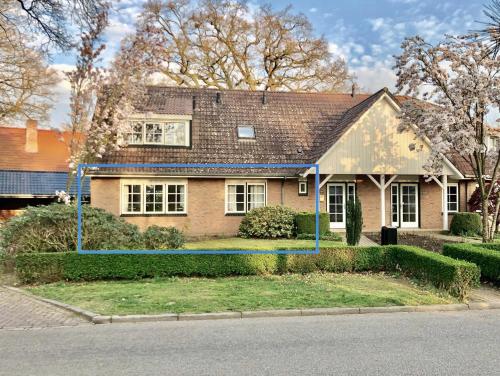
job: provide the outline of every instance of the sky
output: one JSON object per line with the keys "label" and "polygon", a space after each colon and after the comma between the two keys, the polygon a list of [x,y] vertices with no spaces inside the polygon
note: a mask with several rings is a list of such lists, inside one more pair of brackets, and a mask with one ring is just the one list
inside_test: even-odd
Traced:
{"label": "sky", "polygon": [[[465,34],[480,27],[477,21],[485,20],[482,11],[485,0],[340,0],[333,1],[321,0],[293,1],[287,0],[272,0],[272,6],[276,9],[281,9],[291,4],[294,11],[303,13],[308,16],[317,34],[322,35],[328,40],[330,52],[345,59],[351,71],[356,75],[358,84],[363,92],[373,92],[385,87],[394,90],[396,77],[392,68],[394,64],[393,55],[399,55],[401,43],[406,36],[420,35],[428,41],[433,43],[442,39],[445,34]],[[110,19],[110,24],[105,36],[107,48],[103,56],[104,64],[111,59],[118,47],[121,39],[125,34],[133,32],[136,18],[141,11],[143,0],[122,0],[114,4]],[[56,104],[52,112],[48,126],[59,127],[66,121],[69,108],[69,84],[63,80],[58,86]],[[60,72],[70,69],[74,63],[74,54],[55,54],[52,59],[52,66]],[[268,1],[251,0],[250,7],[268,3]]]}

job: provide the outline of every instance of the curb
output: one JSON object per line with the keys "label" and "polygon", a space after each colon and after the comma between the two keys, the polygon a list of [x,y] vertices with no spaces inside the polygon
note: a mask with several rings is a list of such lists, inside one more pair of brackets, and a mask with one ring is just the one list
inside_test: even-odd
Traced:
{"label": "curb", "polygon": [[261,318],[284,317],[345,315],[356,314],[381,313],[422,312],[462,311],[471,310],[477,310],[500,309],[500,302],[473,302],[466,304],[455,304],[408,306],[370,307],[350,308],[321,308],[278,310],[246,311],[224,312],[193,314],[181,314],[169,313],[153,315],[102,315],[73,306],[68,304],[53,300],[39,297],[31,294],[21,289],[9,286],[1,286],[4,288],[22,294],[31,298],[66,310],[78,315],[95,324],[126,323],[156,322],[167,321],[188,321],[205,320]]}

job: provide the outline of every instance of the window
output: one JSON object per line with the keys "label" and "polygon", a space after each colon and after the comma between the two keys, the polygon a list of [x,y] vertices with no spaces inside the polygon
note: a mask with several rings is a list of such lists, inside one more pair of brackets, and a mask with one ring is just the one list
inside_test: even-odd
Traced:
{"label": "window", "polygon": [[156,181],[152,182],[148,181],[140,181],[136,183],[136,178],[133,183],[129,178],[122,186],[122,214],[187,214],[187,204],[186,193],[187,181],[170,181],[166,182]]}
{"label": "window", "polygon": [[180,123],[169,123],[165,124],[165,145],[181,146],[186,145],[186,124],[182,122]]}
{"label": "window", "polygon": [[153,185],[145,185],[145,213],[159,213],[163,212],[163,184],[155,184]]}
{"label": "window", "polygon": [[125,198],[124,203],[125,206],[123,211],[128,213],[132,213],[141,212],[141,185],[132,185],[124,185]]}
{"label": "window", "polygon": [[131,144],[142,144],[143,142],[143,124],[141,123],[135,123],[133,124],[132,125],[132,129],[130,133],[128,135],[128,143]]}
{"label": "window", "polygon": [[298,192],[299,196],[307,196],[308,194],[308,186],[307,181],[299,181],[298,184]]}
{"label": "window", "polygon": [[181,212],[185,212],[185,186],[180,184],[171,185],[167,185],[167,213]]}
{"label": "window", "polygon": [[396,184],[392,184],[391,187],[391,205],[392,221],[392,225],[395,226],[399,226],[399,186]]}
{"label": "window", "polygon": [[150,144],[162,144],[163,142],[163,129],[161,125],[159,124],[146,123],[145,126],[145,143]]}
{"label": "window", "polygon": [[253,209],[265,206],[265,184],[248,184],[247,187],[248,192],[247,209],[249,211]]}
{"label": "window", "polygon": [[347,186],[347,202],[351,200],[353,200],[354,201],[356,197],[355,190],[355,184],[353,183],[348,183]]}
{"label": "window", "polygon": [[255,131],[253,127],[251,126],[238,126],[238,138],[243,139],[255,139]]}
{"label": "window", "polygon": [[234,182],[226,185],[226,213],[244,213],[253,209],[265,206],[266,204],[266,187],[265,183],[251,182]]}
{"label": "window", "polygon": [[236,213],[236,212],[241,213],[245,213],[245,184],[232,184],[227,186],[227,212]]}
{"label": "window", "polygon": [[452,183],[447,185],[447,200],[448,212],[457,212],[458,210],[458,183]]}

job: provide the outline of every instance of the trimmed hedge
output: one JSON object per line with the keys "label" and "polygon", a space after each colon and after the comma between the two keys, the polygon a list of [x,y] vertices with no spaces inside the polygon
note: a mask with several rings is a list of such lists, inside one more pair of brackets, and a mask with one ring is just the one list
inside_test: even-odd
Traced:
{"label": "trimmed hedge", "polygon": [[292,209],[282,206],[267,206],[253,209],[247,213],[241,222],[239,228],[239,236],[246,238],[263,238],[267,239],[284,238],[291,238],[295,232],[295,213]]}
{"label": "trimmed hedge", "polygon": [[[295,215],[295,221],[297,229],[297,234],[316,234],[316,212],[302,212]],[[330,229],[330,221],[328,213],[319,213],[319,231],[320,235],[329,233]]]}
{"label": "trimmed hedge", "polygon": [[469,262],[454,259],[437,253],[431,252],[412,246],[387,246],[387,255],[390,268],[394,270],[401,270],[403,273],[431,283],[435,286],[449,292],[449,293],[462,299],[466,297],[471,287],[479,285],[480,270],[476,265]]}
{"label": "trimmed hedge", "polygon": [[450,231],[453,235],[466,236],[472,236],[480,234],[482,229],[481,217],[478,213],[464,212],[454,213],[450,226]]}
{"label": "trimmed hedge", "polygon": [[[482,278],[495,282],[500,282],[500,252],[497,250],[499,246],[492,245],[478,245],[467,243],[462,244],[445,244],[443,247],[443,254],[456,259],[465,260],[473,263],[479,266]],[[492,246],[493,249],[488,249]]]}
{"label": "trimmed hedge", "polygon": [[217,277],[233,275],[256,275],[276,273],[306,273],[316,271],[334,272],[397,271],[433,284],[460,298],[465,298],[471,287],[477,285],[479,278],[479,268],[471,263],[451,258],[410,246],[364,247],[344,247],[321,249],[320,254],[304,255],[285,254],[223,255],[79,255],[75,253],[46,253],[20,254],[16,256],[16,271],[20,280],[26,283],[66,280],[134,279],[147,277],[192,276]]}
{"label": "trimmed hedge", "polygon": [[[320,235],[320,240],[329,241],[342,241],[342,239],[339,235],[332,232],[330,232],[323,235]],[[307,234],[303,233],[305,234],[297,234],[297,239],[300,240],[316,240],[316,235],[314,234]]]}

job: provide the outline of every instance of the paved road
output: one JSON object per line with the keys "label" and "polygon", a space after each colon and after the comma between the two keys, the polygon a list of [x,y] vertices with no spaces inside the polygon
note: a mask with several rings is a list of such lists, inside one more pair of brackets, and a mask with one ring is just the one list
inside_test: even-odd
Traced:
{"label": "paved road", "polygon": [[31,298],[25,295],[0,287],[0,329],[11,328],[37,328],[55,326],[61,326],[87,324],[87,321],[67,311],[37,300]]}
{"label": "paved road", "polygon": [[459,312],[376,314],[338,316],[180,322],[99,325],[31,330],[0,330],[0,375],[242,375],[432,375],[491,375],[500,373],[500,310]]}

